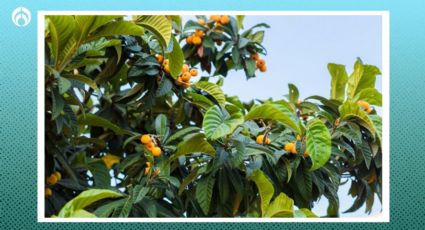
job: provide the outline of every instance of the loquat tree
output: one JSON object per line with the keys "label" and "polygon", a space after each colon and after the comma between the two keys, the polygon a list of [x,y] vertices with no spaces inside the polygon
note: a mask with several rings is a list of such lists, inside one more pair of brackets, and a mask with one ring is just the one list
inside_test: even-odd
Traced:
{"label": "loquat tree", "polygon": [[376,77],[381,73],[377,67],[356,61],[353,73],[348,75],[343,64],[328,64],[331,81],[331,97],[311,96],[301,100],[296,86],[289,83],[289,93],[287,99],[241,101],[235,96],[227,96],[220,87],[233,71],[244,71],[248,80],[267,71],[266,63],[263,58],[267,53],[262,44],[267,24],[261,23],[249,29],[243,29],[243,16],[213,15],[209,17],[201,16],[183,23],[180,16],[134,16],[130,19],[123,16],[46,16],[45,46],[45,215],[60,217],[318,217],[311,210],[316,202],[323,197],[329,200],[328,217],[336,217],[340,215],[338,189],[342,184],[351,182],[350,195],[356,198],[351,208],[344,211],[352,213],[364,205],[370,214],[376,194],[381,200],[382,190],[381,118],[373,106],[382,106],[382,96],[375,86]]}

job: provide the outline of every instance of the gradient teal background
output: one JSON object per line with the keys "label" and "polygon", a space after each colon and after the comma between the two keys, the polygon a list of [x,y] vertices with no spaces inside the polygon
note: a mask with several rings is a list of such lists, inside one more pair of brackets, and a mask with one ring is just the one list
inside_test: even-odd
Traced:
{"label": "gradient teal background", "polygon": [[[136,1],[86,0],[82,1],[62,0],[38,1],[2,1],[0,23],[0,136],[1,140],[0,151],[0,229],[186,229],[240,229],[304,229],[308,228],[321,229],[423,229],[425,222],[425,143],[424,138],[425,120],[425,2],[421,0],[282,0],[278,1],[250,0],[201,1],[197,0],[149,1]],[[37,209],[36,197],[37,177],[36,173],[37,151],[37,133],[36,96],[37,77],[36,20],[37,10],[389,10],[391,23],[391,114],[391,132],[390,136],[391,146],[391,199],[391,223],[213,223],[196,224],[192,223],[61,223],[37,223],[36,215]],[[32,21],[27,27],[18,28],[11,21],[11,13],[17,6],[24,6],[32,12]]]}

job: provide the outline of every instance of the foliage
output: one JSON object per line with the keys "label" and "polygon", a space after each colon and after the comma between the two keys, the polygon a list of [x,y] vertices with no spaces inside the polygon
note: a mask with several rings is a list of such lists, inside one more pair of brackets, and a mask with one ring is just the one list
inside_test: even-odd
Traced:
{"label": "foliage", "polygon": [[[135,16],[131,21],[121,16],[48,16],[45,37],[45,68],[46,184],[46,216],[75,217],[317,217],[311,210],[315,202],[324,197],[329,200],[328,216],[334,217],[339,215],[338,187],[351,180],[350,195],[356,198],[348,212],[356,211],[365,203],[367,212],[371,211],[375,194],[381,199],[381,118],[370,105],[381,106],[382,96],[374,87],[379,69],[356,60],[353,73],[349,76],[343,65],[329,64],[328,68],[331,76],[331,97],[312,96],[300,101],[298,88],[290,83],[288,99],[243,102],[222,92],[221,86],[233,70],[243,70],[248,80],[265,71],[265,62],[258,55],[267,55],[262,43],[266,24],[260,24],[248,29],[243,29],[243,17],[215,16],[208,19],[203,15],[183,23],[179,16]],[[179,80],[190,72],[190,84],[182,84]],[[197,68],[207,75],[195,80]],[[285,145],[292,143],[291,151],[285,151]],[[256,140],[262,134],[261,141]]]}

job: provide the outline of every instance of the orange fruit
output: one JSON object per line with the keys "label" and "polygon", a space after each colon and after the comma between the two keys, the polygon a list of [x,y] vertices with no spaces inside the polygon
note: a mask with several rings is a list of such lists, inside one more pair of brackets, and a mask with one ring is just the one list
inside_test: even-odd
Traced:
{"label": "orange fruit", "polygon": [[151,135],[146,134],[144,135],[142,135],[141,139],[140,139],[143,144],[148,144],[148,143],[152,142],[152,140],[150,136]]}
{"label": "orange fruit", "polygon": [[45,188],[45,197],[48,198],[52,196],[52,190],[49,188]]}
{"label": "orange fruit", "polygon": [[257,135],[256,142],[258,144],[263,144],[264,136],[265,135],[259,135],[258,137]]}
{"label": "orange fruit", "polygon": [[152,153],[154,157],[159,157],[160,156],[162,152],[160,148],[159,147],[155,147],[152,149]]}
{"label": "orange fruit", "polygon": [[366,111],[367,113],[371,113],[373,110],[372,106],[371,108],[370,106]]}
{"label": "orange fruit", "polygon": [[365,110],[367,110],[371,107],[370,106],[368,102],[359,100],[357,103],[357,104]]}
{"label": "orange fruit", "polygon": [[266,72],[267,71],[267,67],[268,66],[264,65],[259,68],[260,70],[260,72]]}
{"label": "orange fruit", "polygon": [[55,175],[57,178],[59,182],[62,178],[62,176],[60,172],[56,171],[52,173],[54,174],[52,175]]}
{"label": "orange fruit", "polygon": [[230,20],[229,16],[225,15],[224,15],[220,17],[220,23],[224,25],[228,24],[230,21]]}
{"label": "orange fruit", "polygon": [[166,73],[170,73],[170,68],[168,64],[164,66],[164,70]]}
{"label": "orange fruit", "polygon": [[296,145],[293,143],[287,143],[286,145],[285,143],[284,150],[293,154],[296,154],[297,153],[296,149]]}
{"label": "orange fruit", "polygon": [[146,148],[148,148],[150,151],[154,146],[155,148],[155,144],[152,142],[148,142],[150,143],[145,144]]}
{"label": "orange fruit", "polygon": [[201,38],[204,37],[205,34],[204,33],[202,30],[196,30],[195,32],[195,36],[197,36]]}
{"label": "orange fruit", "polygon": [[306,150],[303,155],[305,158],[309,157],[309,154]]}
{"label": "orange fruit", "polygon": [[186,38],[186,43],[191,44],[193,44],[193,36],[191,35],[187,37]]}
{"label": "orange fruit", "polygon": [[301,136],[299,135],[297,135],[296,139],[299,141],[301,141]]}
{"label": "orange fruit", "polygon": [[160,62],[160,64],[163,63],[164,59],[164,57],[162,55],[158,54],[157,53],[156,58],[159,64]]}
{"label": "orange fruit", "polygon": [[188,72],[189,70],[189,66],[186,64],[185,63],[182,67],[182,73]]}
{"label": "orange fruit", "polygon": [[58,181],[58,179],[56,175],[52,174],[50,176],[46,178],[46,181],[48,185],[55,185]]}
{"label": "orange fruit", "polygon": [[202,44],[202,39],[200,37],[196,36],[195,35],[192,39],[193,45],[199,46],[198,45]]}
{"label": "orange fruit", "polygon": [[259,53],[253,53],[252,55],[251,53],[251,58],[256,61],[260,59]]}
{"label": "orange fruit", "polygon": [[163,62],[163,64],[164,66],[169,64],[169,59],[165,59]]}
{"label": "orange fruit", "polygon": [[175,79],[175,84],[179,86],[181,86],[183,83],[183,81],[181,77],[177,77],[179,78],[176,80]]}
{"label": "orange fruit", "polygon": [[150,172],[151,168],[150,167],[146,167],[144,170],[144,175],[146,175]]}
{"label": "orange fruit", "polygon": [[191,75],[189,72],[184,72],[181,77],[182,81],[187,83],[188,82],[190,81]]}
{"label": "orange fruit", "polygon": [[210,20],[216,21],[216,22],[220,21],[221,17],[218,15],[211,15],[210,18]]}
{"label": "orange fruit", "polygon": [[256,64],[258,68],[262,68],[260,67],[265,66],[266,63],[264,59],[258,59]]}
{"label": "orange fruit", "polygon": [[201,18],[200,17],[197,21],[199,24],[204,25],[205,25],[205,20]]}
{"label": "orange fruit", "polygon": [[271,142],[270,138],[265,138],[265,144],[267,145],[271,144]]}
{"label": "orange fruit", "polygon": [[189,83],[185,83],[184,81],[183,86],[183,88],[186,89],[190,87],[190,84]]}
{"label": "orange fruit", "polygon": [[196,69],[191,69],[190,72],[191,76],[194,77],[198,75],[198,70]]}

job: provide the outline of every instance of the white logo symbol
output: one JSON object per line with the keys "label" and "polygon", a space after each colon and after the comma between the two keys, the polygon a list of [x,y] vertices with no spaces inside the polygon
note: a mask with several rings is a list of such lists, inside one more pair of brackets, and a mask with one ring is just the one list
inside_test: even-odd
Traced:
{"label": "white logo symbol", "polygon": [[19,7],[15,9],[12,14],[12,20],[15,25],[19,27],[24,27],[28,25],[30,23],[31,19],[31,14],[29,10],[23,7]]}

